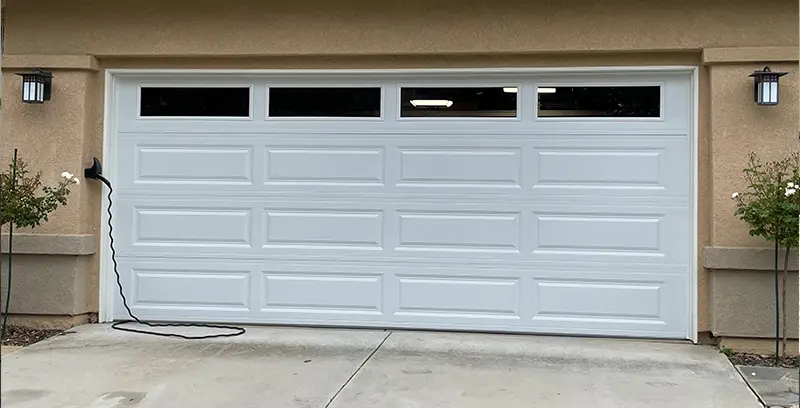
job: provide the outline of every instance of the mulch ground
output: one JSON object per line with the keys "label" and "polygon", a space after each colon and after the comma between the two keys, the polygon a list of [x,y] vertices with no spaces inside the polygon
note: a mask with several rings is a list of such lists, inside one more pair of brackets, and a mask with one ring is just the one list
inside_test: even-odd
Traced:
{"label": "mulch ground", "polygon": [[27,346],[54,336],[60,334],[64,330],[44,329],[34,329],[16,326],[7,326],[5,336],[2,340],[2,346]]}
{"label": "mulch ground", "polygon": [[779,367],[788,368],[800,368],[800,356],[792,357],[783,357],[777,365],[774,355],[764,355],[744,353],[734,353],[727,356],[734,365],[755,366]]}

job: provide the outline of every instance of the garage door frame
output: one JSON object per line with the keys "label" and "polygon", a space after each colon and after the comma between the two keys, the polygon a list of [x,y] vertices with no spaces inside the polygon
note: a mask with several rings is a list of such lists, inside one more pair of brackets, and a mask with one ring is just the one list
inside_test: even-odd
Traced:
{"label": "garage door frame", "polygon": [[[691,284],[688,288],[690,302],[688,323],[686,338],[696,343],[698,330],[698,276],[697,253],[698,233],[697,226],[698,204],[698,113],[699,91],[698,82],[699,72],[696,66],[612,66],[606,67],[502,68],[405,69],[280,69],[258,70],[223,69],[110,69],[105,71],[104,94],[103,158],[116,158],[116,100],[118,80],[130,76],[182,75],[189,77],[193,75],[254,75],[287,76],[354,75],[436,75],[529,74],[560,74],[643,73],[656,74],[660,72],[669,74],[684,73],[691,76],[690,127],[691,197],[692,206],[691,217],[691,247],[690,274]],[[99,322],[109,322],[113,320],[113,295],[117,290],[109,244],[108,214],[105,210],[108,205],[107,191],[104,190],[101,215],[101,222],[99,284]],[[104,162],[106,175],[113,185],[116,178],[115,163],[110,160]]]}

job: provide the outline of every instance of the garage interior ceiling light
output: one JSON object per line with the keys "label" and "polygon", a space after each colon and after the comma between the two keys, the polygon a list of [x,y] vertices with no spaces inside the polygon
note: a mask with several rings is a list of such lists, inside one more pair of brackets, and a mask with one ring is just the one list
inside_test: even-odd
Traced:
{"label": "garage interior ceiling light", "polygon": [[[556,93],[556,88],[546,87],[547,88],[539,87],[541,88],[537,88],[537,92],[540,93],[544,93],[549,94]],[[506,93],[518,93],[518,88],[516,87],[504,87],[503,90]]]}
{"label": "garage interior ceiling light", "polygon": [[428,100],[419,99],[415,100],[411,100],[410,103],[415,107],[444,107],[448,108],[453,105],[453,101],[449,100]]}

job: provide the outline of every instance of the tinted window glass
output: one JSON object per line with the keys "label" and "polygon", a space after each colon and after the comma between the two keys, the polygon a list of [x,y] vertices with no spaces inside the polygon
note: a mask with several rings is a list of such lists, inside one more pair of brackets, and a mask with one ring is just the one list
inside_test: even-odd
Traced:
{"label": "tinted window glass", "polygon": [[438,87],[401,88],[401,117],[516,117],[517,111],[517,87],[454,88]]}
{"label": "tinted window glass", "polygon": [[250,117],[250,88],[244,87],[233,88],[213,87],[204,88],[200,87],[142,87],[141,92],[141,103],[140,112],[142,117]]}
{"label": "tinted window glass", "polygon": [[381,117],[381,88],[377,87],[371,88],[282,88],[270,87],[269,92],[269,117]]}
{"label": "tinted window glass", "polygon": [[539,87],[537,92],[539,104],[538,117],[660,117],[660,86],[622,86],[620,87]]}

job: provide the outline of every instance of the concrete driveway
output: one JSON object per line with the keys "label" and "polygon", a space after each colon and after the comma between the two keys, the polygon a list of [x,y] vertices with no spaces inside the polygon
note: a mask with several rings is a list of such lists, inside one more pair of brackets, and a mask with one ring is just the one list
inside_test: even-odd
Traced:
{"label": "concrete driveway", "polygon": [[756,408],[761,406],[730,363],[713,348],[680,343],[580,338],[397,331],[282,328],[256,327],[239,338],[193,341],[170,339],[112,331],[108,325],[86,325],[51,339],[2,357],[2,407],[95,408],[152,407],[271,407],[357,408],[390,407],[548,407],[605,407]]}

